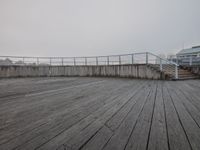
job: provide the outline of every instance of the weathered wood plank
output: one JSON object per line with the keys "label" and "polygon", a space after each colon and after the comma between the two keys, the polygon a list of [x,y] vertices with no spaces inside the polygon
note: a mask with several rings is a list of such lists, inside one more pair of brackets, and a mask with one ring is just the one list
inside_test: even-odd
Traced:
{"label": "weathered wood plank", "polygon": [[191,146],[188,140],[183,127],[182,126],[181,122],[179,120],[179,116],[178,118],[177,113],[175,109],[170,96],[168,92],[166,87],[164,85],[163,90],[164,108],[164,109],[166,113],[166,120],[168,132],[169,142],[170,150],[190,150],[191,148]]}
{"label": "weathered wood plank", "polygon": [[[108,142],[103,149],[104,150],[119,150],[124,149],[131,133],[134,128],[134,127],[138,120],[138,118],[140,115],[143,109],[143,108],[148,96],[149,96],[150,90],[147,85],[147,87],[144,90],[140,91],[137,96],[132,99],[137,101],[136,103],[128,115],[114,134]],[[116,144],[119,143],[121,144]]]}
{"label": "weathered wood plank", "polygon": [[15,149],[25,150],[40,149],[44,149],[53,150],[57,148],[61,150],[67,149],[100,150],[105,149],[109,150],[150,149],[168,149],[173,150],[200,149],[200,105],[199,80],[181,81],[176,82],[168,81],[156,81],[128,79],[96,78],[27,78],[25,79],[19,79],[1,80],[0,85],[0,149],[6,150]]}
{"label": "weathered wood plank", "polygon": [[99,130],[100,131],[96,133],[98,134],[94,134],[96,135],[90,139],[92,140],[90,140],[84,145],[82,145],[84,146],[79,149],[83,150],[101,150],[103,147],[107,142],[109,140],[113,133],[108,127],[104,126]]}
{"label": "weathered wood plank", "polygon": [[[45,116],[50,114],[51,115],[52,113],[51,119],[53,119],[52,117],[56,118],[58,114],[59,115],[64,115],[63,113],[71,112],[69,111],[74,109],[74,108],[72,104],[70,105],[68,107],[68,103],[70,104],[70,101],[60,101],[55,97],[53,97],[54,100],[55,98],[58,103],[58,101],[61,102],[57,104],[56,105],[53,101],[53,105],[49,99],[46,100],[42,103],[42,100],[37,100],[37,101],[41,101],[40,103],[38,102],[38,105],[34,104],[36,103],[32,104],[35,105],[30,110],[26,110],[28,109],[23,107],[18,111],[22,111],[22,112],[19,117],[20,117],[18,121],[17,119],[18,119],[16,115],[15,117],[17,122],[11,122],[13,123],[9,125],[11,126],[7,126],[5,127],[9,129],[8,130],[4,130],[6,133],[6,135],[11,135],[13,136],[18,133],[14,130],[14,129],[18,127],[23,126],[25,123],[29,125],[29,124],[35,128],[32,123],[34,120],[32,119],[38,119],[42,124],[45,122],[49,122],[49,119],[44,119]],[[78,96],[79,97],[80,95],[74,95],[74,94],[71,96],[72,95],[65,97],[73,101],[75,107],[80,103],[81,98],[80,100],[79,98],[77,104],[75,103],[74,102],[76,102],[76,99],[74,99]],[[39,108],[38,107],[42,106],[42,108],[44,108],[44,104],[47,109],[39,111],[40,112],[34,112],[35,111]],[[90,101],[86,100],[89,98],[87,96],[82,98],[83,99],[88,101],[83,102],[86,103]],[[23,130],[23,131],[19,131],[20,134],[26,129],[25,127],[21,129]],[[21,122],[20,118],[24,119],[25,118],[27,119],[22,122]],[[36,113],[40,114],[38,117]],[[30,120],[32,122],[27,122],[27,120],[29,121]],[[88,99],[91,101],[91,98]],[[13,126],[13,131],[12,132],[12,128]],[[61,106],[60,103],[63,104]],[[41,119],[43,122],[40,121]],[[69,109],[67,108],[70,107]],[[33,117],[35,118],[30,118]],[[30,112],[31,110],[32,112]],[[27,113],[24,113],[25,112]],[[49,113],[46,113],[47,112]],[[31,116],[32,115],[34,116]],[[5,137],[5,134],[4,135]]]}
{"label": "weathered wood plank", "polygon": [[132,132],[127,144],[125,150],[131,150],[135,149],[142,150],[146,150],[147,146],[148,136],[150,128],[153,112],[155,105],[155,101],[157,88],[157,84],[155,83],[151,83],[151,85],[152,86],[148,87],[152,89],[150,94],[148,98],[146,103],[145,103],[143,111],[142,110],[141,115],[139,118],[135,128]]}
{"label": "weathered wood plank", "polygon": [[[60,145],[62,145],[63,144],[70,148],[77,149],[81,147],[87,140],[89,138],[103,126],[103,124],[119,110],[122,106],[126,104],[133,95],[138,91],[139,91],[140,87],[144,85],[140,85],[138,86],[130,88],[129,86],[129,90],[115,98],[114,103],[111,103],[107,105],[98,111],[95,112],[89,116],[87,117],[92,117],[91,123],[86,129],[84,124],[82,124],[83,126],[79,129],[74,130],[74,129],[76,125],[67,131],[60,137],[57,138],[62,140]],[[51,147],[51,149],[56,149],[53,147],[57,145],[53,144],[56,142],[51,142],[45,145],[45,147],[48,146],[46,147]],[[138,89],[134,91],[135,92],[133,92],[130,90],[134,88]],[[84,130],[81,129],[84,128]],[[60,142],[58,142],[55,143],[59,143]]]}
{"label": "weathered wood plank", "polygon": [[156,96],[155,105],[152,123],[151,125],[149,139],[148,144],[147,146],[148,150],[153,150],[158,149],[167,150],[169,149],[168,145],[168,141],[166,127],[165,117],[164,112],[164,108],[162,94],[162,83],[158,81],[158,84]]}
{"label": "weathered wood plank", "polygon": [[167,85],[170,95],[171,95],[173,104],[176,109],[178,115],[182,125],[183,125],[184,131],[185,131],[188,138],[189,142],[194,150],[199,150],[200,148],[200,143],[199,145],[200,137],[200,129],[196,123],[187,111],[182,103],[181,101],[180,103],[180,99],[174,90],[174,88],[168,84],[167,83],[168,87]]}
{"label": "weathered wood plank", "polygon": [[[189,97],[183,94],[184,93],[180,91],[183,91],[181,90],[175,85],[173,87],[177,90],[174,90],[178,96],[179,98],[179,102],[183,104],[186,110],[190,115],[199,127],[200,127],[200,111],[199,111],[197,106],[192,103],[191,97]],[[196,99],[200,101],[200,97],[199,99]],[[180,100],[181,98],[181,102]]]}
{"label": "weathered wood plank", "polygon": [[[64,129],[68,128],[69,127],[76,122],[82,118],[83,118],[96,109],[100,108],[105,103],[102,101],[108,100],[105,98],[108,98],[110,95],[105,94],[106,97],[103,97],[101,95],[98,97],[92,98],[96,100],[90,104],[86,102],[92,101],[90,100],[92,99],[87,100],[87,97],[84,99],[81,100],[85,103],[83,103],[83,106],[80,110],[80,107],[78,107],[82,105],[79,104],[77,108],[76,108],[70,112],[70,111],[65,112],[62,116],[57,116],[60,118],[60,122],[58,118],[53,119],[54,122],[49,122],[46,126],[46,124],[37,129],[26,134],[28,136],[22,135],[22,137],[20,138],[18,136],[16,140],[15,138],[15,142],[13,141],[11,141],[6,145],[9,146],[9,147],[13,145],[13,143],[19,143],[18,139],[20,139],[20,143],[21,142],[23,142],[22,138],[23,139],[26,141],[28,140],[29,142],[25,144],[29,145],[29,144],[33,146],[31,147],[35,147],[39,145],[42,141],[44,142]],[[112,100],[115,97],[111,97]],[[28,139],[34,139],[30,141]],[[99,95],[101,93],[100,91]],[[46,138],[43,137],[47,136],[46,137]]]}
{"label": "weathered wood plank", "polygon": [[[133,96],[133,100],[131,100],[118,111],[112,118],[105,123],[106,126],[113,131],[117,129],[121,123],[132,109],[136,102],[136,101]],[[139,90],[144,90],[145,87],[144,87],[141,89]]]}

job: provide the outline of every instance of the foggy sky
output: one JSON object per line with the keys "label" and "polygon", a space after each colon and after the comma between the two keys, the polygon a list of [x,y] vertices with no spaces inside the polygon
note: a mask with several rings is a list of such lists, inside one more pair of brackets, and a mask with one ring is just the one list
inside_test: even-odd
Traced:
{"label": "foggy sky", "polygon": [[156,54],[165,53],[175,53],[184,47],[188,47],[200,45],[200,0],[0,0],[0,55],[45,56],[87,56],[119,54],[149,51]]}

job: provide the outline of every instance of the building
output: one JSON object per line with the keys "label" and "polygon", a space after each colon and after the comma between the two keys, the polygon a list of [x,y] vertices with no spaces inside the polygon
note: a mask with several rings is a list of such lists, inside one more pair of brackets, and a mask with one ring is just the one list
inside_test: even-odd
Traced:
{"label": "building", "polygon": [[176,54],[177,59],[176,60],[177,63],[181,65],[200,65],[200,46],[196,46],[191,48],[181,50],[181,51]]}
{"label": "building", "polygon": [[176,54],[177,58],[180,59],[194,57],[192,58],[196,57],[200,57],[200,46],[196,46],[191,48],[181,50],[181,51]]}

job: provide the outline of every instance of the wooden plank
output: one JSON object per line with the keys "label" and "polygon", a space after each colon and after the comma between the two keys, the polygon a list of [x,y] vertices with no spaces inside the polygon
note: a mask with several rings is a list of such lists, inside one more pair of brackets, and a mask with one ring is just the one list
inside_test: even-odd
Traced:
{"label": "wooden plank", "polygon": [[125,150],[134,150],[132,149],[146,150],[147,147],[148,137],[149,132],[152,118],[153,112],[155,106],[155,102],[157,87],[156,83],[153,83],[152,81],[150,88],[152,89],[149,97],[148,98],[146,103],[145,103],[143,111],[142,110],[141,115],[139,118],[135,128],[132,132],[127,144]]}
{"label": "wooden plank", "polygon": [[185,100],[185,98],[187,99],[192,103],[195,108],[196,106],[196,110],[197,108],[199,112],[200,110],[200,95],[198,95],[199,92],[193,90],[193,88],[191,89],[192,88],[188,88],[187,84],[183,82],[179,83],[182,85],[178,86],[174,85],[177,89],[179,89],[181,93],[180,92],[180,97],[182,94],[182,98],[183,96]]}
{"label": "wooden plank", "polygon": [[84,146],[79,149],[83,150],[101,150],[103,147],[107,142],[109,140],[113,133],[108,127],[104,126],[99,130],[100,131],[96,133],[98,134],[93,135],[95,136],[90,139],[92,140],[90,140],[84,145],[82,145]]}
{"label": "wooden plank", "polygon": [[[173,86],[175,90],[174,90],[178,96],[179,98],[179,102],[183,104],[186,110],[190,115],[199,127],[200,127],[200,111],[199,111],[197,106],[192,103],[191,97],[189,97],[185,95],[184,94],[175,84],[174,86]],[[200,97],[199,99],[196,99],[200,101]],[[187,90],[186,88],[185,91]],[[180,100],[181,98],[181,102]]]}
{"label": "wooden plank", "polygon": [[[54,124],[53,125],[51,121],[48,125],[43,126],[37,130],[31,131],[33,133],[28,132],[26,137],[24,134],[20,139],[19,137],[16,139],[15,138],[15,142],[13,141],[11,141],[6,145],[9,146],[9,147],[13,145],[13,143],[19,143],[18,139],[21,141],[23,141],[22,138],[25,140],[32,139],[34,136],[38,138],[33,141],[32,141],[27,142],[31,145],[35,143],[36,143],[35,146],[45,140],[49,140],[47,139],[49,138],[61,130],[62,132],[63,128],[66,128],[70,126],[70,125],[74,123],[74,121],[77,121],[85,116],[87,116],[88,113],[93,111],[99,107],[100,103],[97,101],[90,106],[89,104],[86,108],[81,109],[77,107],[75,110],[70,113],[74,115],[69,116],[67,113],[67,116],[63,116],[60,121],[57,120],[59,119],[56,119]],[[48,134],[46,135],[48,138],[44,138],[45,134],[43,133],[47,132]],[[103,99],[102,100],[104,100],[105,97],[103,97],[100,95]],[[95,99],[96,99],[100,100],[97,96]],[[76,110],[79,114],[75,113]],[[59,122],[61,121],[62,124],[59,124]],[[88,111],[84,113],[84,110]],[[68,122],[64,122],[65,119]],[[49,133],[52,129],[53,129],[53,131]],[[35,135],[40,135],[40,137],[39,137]],[[106,95],[107,97],[110,95]],[[32,135],[32,136],[29,135],[33,134]],[[101,103],[104,104],[103,102]],[[40,138],[41,136],[41,140]],[[38,141],[39,140],[41,141]]]}
{"label": "wooden plank", "polygon": [[172,100],[164,84],[163,90],[164,108],[164,109],[166,113],[166,121],[167,125],[168,133],[169,142],[170,150],[190,150],[191,148],[191,146],[188,140],[183,127],[182,126],[181,122],[179,120],[179,116],[178,118],[177,113],[172,102]]}
{"label": "wooden plank", "polygon": [[[136,100],[134,99],[132,100],[131,100],[118,111],[112,118],[105,123],[105,124],[109,129],[113,131],[117,129],[121,123],[126,117],[128,114],[132,109],[136,102]],[[144,87],[141,89],[139,90],[143,90],[146,88]]]}
{"label": "wooden plank", "polygon": [[[200,149],[200,103],[199,80],[181,81],[176,82],[168,81],[164,82],[158,81],[103,78],[28,78],[24,79],[3,80],[0,84],[0,149],[18,149],[22,150],[33,149],[74,149],[94,150],[106,149],[110,150],[149,149],[168,149],[173,150]],[[104,80],[106,82],[98,82]],[[155,87],[158,83],[158,88]]]}
{"label": "wooden plank", "polygon": [[[101,149],[107,141],[105,140],[108,140],[111,136],[112,130],[109,126],[109,128],[106,127],[107,125],[105,126],[98,132],[97,133],[84,147],[83,145],[83,149],[92,149],[90,150],[95,149],[95,150],[97,149]],[[119,125],[122,120],[123,120],[122,116],[126,116],[123,114],[128,113],[129,108],[132,108],[135,103],[135,101],[131,100],[127,102],[113,117],[106,122],[110,122],[112,125],[112,121],[114,120],[115,123]],[[103,144],[101,141],[100,143],[102,144],[92,144],[95,143],[99,143],[97,142],[102,140],[100,139],[103,139]],[[108,129],[106,130],[107,132],[103,131],[106,129],[104,128]],[[78,135],[81,137],[83,136]],[[114,119],[112,118],[116,118]],[[116,120],[117,118],[118,120]],[[119,119],[120,121],[118,121]],[[117,127],[116,125],[115,127]],[[130,107],[127,107],[128,106]],[[100,136],[101,135],[103,136]]]}
{"label": "wooden plank", "polygon": [[200,148],[200,143],[199,145],[200,137],[200,129],[196,123],[190,115],[186,110],[184,106],[180,100],[178,96],[174,90],[174,89],[168,82],[167,87],[169,91],[170,96],[171,94],[172,101],[178,115],[180,121],[183,127],[187,137],[188,137],[189,142],[194,150],[199,150]]}
{"label": "wooden plank", "polygon": [[158,86],[156,96],[155,106],[154,111],[153,118],[150,130],[149,140],[147,144],[147,146],[148,150],[153,150],[158,149],[167,150],[169,149],[168,145],[168,141],[166,127],[166,123],[164,117],[164,109],[162,95],[162,87],[161,82],[158,82]]}
{"label": "wooden plank", "polygon": [[[78,149],[87,142],[87,140],[97,132],[102,127],[104,123],[108,120],[122,107],[128,102],[133,95],[139,91],[142,85],[139,86],[137,86],[135,91],[133,93],[132,89],[134,89],[129,87],[129,91],[128,91],[122,95],[121,95],[116,99],[114,99],[118,101],[117,103],[113,105],[113,104],[109,106],[109,108],[106,112],[103,108],[100,112],[101,113],[97,112],[96,114],[91,114],[94,116],[95,120],[91,122],[91,124],[83,130],[80,130],[79,132],[75,133],[75,131],[71,130],[74,133],[70,135],[66,133],[65,137],[64,141],[65,141],[64,145],[73,149]],[[56,149],[52,147],[50,147],[53,149]],[[75,130],[77,131],[79,130]]]}
{"label": "wooden plank", "polygon": [[104,150],[120,150],[125,148],[126,144],[131,133],[134,128],[135,125],[141,112],[142,112],[143,108],[148,96],[149,96],[150,89],[148,87],[144,90],[140,91],[138,95],[132,99],[137,101],[133,108],[126,118],[122,123],[108,142],[103,149]]}
{"label": "wooden plank", "polygon": [[[62,129],[61,127],[58,126],[58,127],[56,127],[57,129],[56,130],[60,131],[60,130],[62,131],[61,129]],[[43,138],[42,138],[44,135],[41,135],[41,137],[42,139],[40,141],[38,141],[38,145],[40,143],[40,141],[42,141]],[[62,125],[63,127],[65,127],[66,129],[65,124]],[[49,135],[48,134],[46,136],[49,137]],[[53,133],[56,133],[57,131],[56,132],[55,131]],[[48,130],[47,130],[47,133],[48,133]],[[124,90],[126,90],[126,88]],[[119,91],[118,94],[119,94]],[[52,135],[50,136],[51,137]],[[128,88],[128,87],[127,87]],[[123,91],[122,91],[123,92]],[[113,97],[114,98],[114,97]],[[61,128],[61,129],[60,128]],[[40,138],[39,139],[40,139]],[[32,142],[33,142],[33,141]],[[30,142],[31,143],[31,142]],[[35,142],[34,142],[35,143]],[[37,142],[36,143],[37,143]]]}
{"label": "wooden plank", "polygon": [[[55,103],[51,104],[51,103],[52,102],[48,99],[43,102],[43,101],[39,99],[36,101],[39,101],[37,106],[35,102],[33,107],[32,105],[32,108],[23,107],[18,111],[22,111],[22,112],[18,121],[17,119],[18,119],[16,115],[14,120],[10,126],[4,126],[10,130],[1,130],[5,132],[5,133],[0,135],[4,135],[4,139],[6,134],[7,135],[10,136],[8,135],[14,136],[18,134],[19,131],[20,135],[26,128],[27,127],[21,128],[22,130],[23,131],[19,130],[15,131],[16,128],[23,126],[23,124],[27,124],[31,126],[33,127],[31,128],[36,128],[32,125],[34,125],[33,120],[34,122],[33,117],[36,119],[40,120],[40,118],[44,121],[42,122],[41,123],[41,124],[45,124],[43,122],[49,122],[49,119],[43,119],[44,117],[40,112],[44,113],[45,115],[49,115],[42,110],[36,111],[38,108],[39,110],[41,105],[44,109],[43,105],[45,105],[48,109],[48,107],[52,110],[52,108],[53,106],[56,113],[55,115],[54,111],[48,111],[50,110],[46,109],[44,110],[54,115],[50,118],[53,119],[52,117],[57,118],[57,116],[55,116],[60,114],[60,112],[65,113],[69,112],[74,109],[73,105],[71,105],[67,106],[70,101],[67,101],[62,98],[65,101],[62,101],[61,105],[58,102],[58,101],[60,102],[58,98],[54,97],[52,98],[55,102]],[[68,99],[72,98],[72,101],[76,102],[76,97],[80,95],[73,95],[75,94],[71,95],[63,98],[68,98]],[[22,123],[20,119],[20,118],[26,118]],[[41,114],[38,117],[36,113],[36,112]],[[79,103],[81,104],[79,99],[79,101],[75,106]],[[85,97],[86,100],[89,97]],[[89,101],[83,101],[84,103]],[[2,143],[3,141],[0,137],[1,141]],[[9,118],[9,117],[7,114],[6,116]],[[32,122],[27,122],[30,120]],[[61,109],[61,106],[62,106],[63,109]],[[57,102],[57,103],[59,104],[54,104]],[[67,108],[70,107],[70,109]],[[33,115],[32,117],[30,115]],[[98,90],[97,92],[99,93]],[[16,111],[15,113],[17,114]],[[89,100],[91,100],[90,98]],[[53,105],[51,106],[49,105]],[[58,107],[59,105],[59,109]],[[40,124],[38,125],[40,126]],[[83,91],[84,93],[84,90]],[[29,110],[26,110],[27,109]],[[57,111],[58,110],[60,111]],[[27,113],[24,113],[25,112]]]}

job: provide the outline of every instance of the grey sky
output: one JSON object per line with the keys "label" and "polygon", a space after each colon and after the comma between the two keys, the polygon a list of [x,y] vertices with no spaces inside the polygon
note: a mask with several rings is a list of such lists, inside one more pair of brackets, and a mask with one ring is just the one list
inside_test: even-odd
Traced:
{"label": "grey sky", "polygon": [[189,47],[195,45],[200,45],[200,0],[0,0],[0,55],[54,56],[83,56],[100,55],[119,54],[137,52],[150,51],[157,54],[164,53],[173,53],[182,48],[184,43],[185,47]]}

